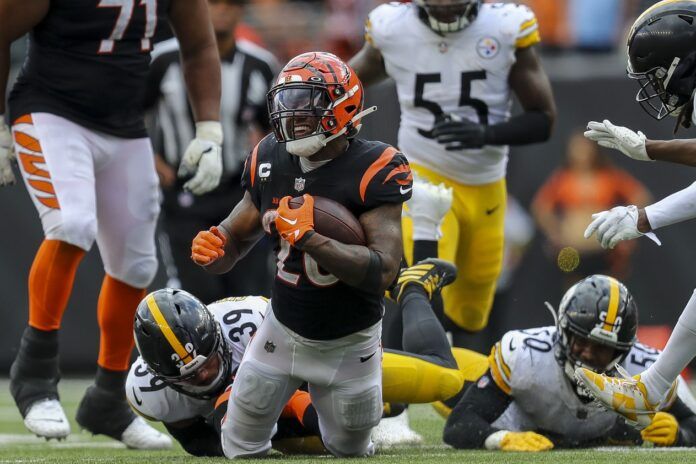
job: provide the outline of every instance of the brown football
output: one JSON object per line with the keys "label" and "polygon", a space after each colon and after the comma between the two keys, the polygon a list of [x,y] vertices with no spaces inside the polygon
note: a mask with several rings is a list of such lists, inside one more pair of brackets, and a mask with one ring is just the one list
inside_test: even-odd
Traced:
{"label": "brown football", "polygon": [[[318,196],[314,196],[314,228],[316,232],[345,244],[358,245],[365,245],[366,241],[363,229],[356,217],[345,207],[337,202],[327,198]],[[294,197],[289,203],[290,207],[294,209],[300,207],[304,202],[303,197]]]}

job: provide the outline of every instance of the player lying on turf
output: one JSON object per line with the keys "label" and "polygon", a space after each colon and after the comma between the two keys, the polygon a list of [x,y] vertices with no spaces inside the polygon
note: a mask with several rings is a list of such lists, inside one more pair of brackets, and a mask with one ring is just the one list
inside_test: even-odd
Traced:
{"label": "player lying on turf", "polygon": [[[199,456],[222,456],[220,423],[227,410],[228,392],[223,393],[234,377],[250,340],[264,319],[269,302],[263,297],[242,297],[225,299],[206,306],[186,291],[163,289],[152,293],[143,300],[138,308],[134,327],[135,337],[140,356],[132,366],[127,380],[126,393],[131,406],[140,414],[149,419],[162,422],[188,453]],[[431,310],[429,300],[454,279],[456,271],[453,265],[439,260],[431,260],[403,269],[391,294],[398,301],[404,322],[404,337],[413,341],[405,345],[416,351],[409,353],[393,351],[383,353],[383,398],[392,403],[416,403],[447,399],[460,390],[463,380],[450,351],[444,331]],[[273,438],[274,447],[286,448],[283,439],[307,436],[320,436],[317,415],[307,392],[298,389],[284,408]],[[192,360],[186,364],[178,357],[178,348],[194,354]],[[277,349],[273,341],[263,339],[265,351],[272,353]],[[308,452],[317,447],[304,447],[299,451]]]}
{"label": "player lying on turf", "polygon": [[489,368],[475,383],[468,386],[449,416],[444,431],[444,441],[456,448],[466,449],[481,448],[511,451],[544,451],[556,447],[577,447],[648,442],[658,446],[696,446],[696,401],[681,378],[678,385],[678,396],[667,410],[656,414],[648,427],[640,433],[625,423],[622,417],[597,405],[574,379],[575,368],[582,367],[597,372],[614,372],[615,362],[631,374],[638,373],[654,362],[659,352],[636,341],[638,314],[633,298],[624,285],[611,277],[594,275],[579,282],[566,292],[561,302],[556,326],[508,332],[493,348],[488,358]]}

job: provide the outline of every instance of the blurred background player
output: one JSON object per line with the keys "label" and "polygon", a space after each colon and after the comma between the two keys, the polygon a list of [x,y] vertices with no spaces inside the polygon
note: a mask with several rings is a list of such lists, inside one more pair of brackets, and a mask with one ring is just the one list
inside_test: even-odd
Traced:
{"label": "blurred background player", "polygon": [[[675,131],[681,126],[688,128],[695,124],[694,101],[696,86],[696,3],[692,0],[670,1],[666,0],[649,7],[635,22],[628,38],[628,76],[641,86],[636,99],[651,117],[660,120],[670,115],[677,117]],[[669,400],[675,380],[679,374],[696,355],[696,291],[686,305],[662,354],[646,371],[632,378],[613,379],[581,369],[577,373],[592,394],[641,428],[649,424],[662,403]],[[696,183],[640,210],[636,205],[618,207],[595,214],[585,233],[588,239],[594,232],[602,247],[612,249],[621,241],[637,238],[656,229],[696,217]],[[696,167],[696,144],[694,140],[648,140],[644,134],[606,121],[590,122],[585,135],[602,146],[617,149],[630,158],[643,161],[662,160]]]}
{"label": "blurred background player", "polygon": [[[555,116],[555,109],[550,83],[540,64],[535,45],[540,41],[536,17],[527,7],[510,4],[484,4],[479,0],[417,0],[411,3],[381,5],[371,12],[366,23],[366,41],[362,50],[350,61],[367,86],[389,77],[395,79],[401,111],[398,145],[402,148],[418,175],[435,184],[443,183],[453,189],[452,212],[445,217],[440,238],[436,227],[414,228],[406,219],[404,229],[405,254],[412,263],[436,254],[455,263],[459,269],[459,279],[443,293],[445,315],[454,323],[454,345],[465,344],[465,331],[477,332],[486,326],[503,257],[503,237],[506,196],[505,174],[509,145],[541,142],[549,139]],[[524,112],[511,118],[512,92],[516,95]]]}
{"label": "blurred background player", "polygon": [[679,382],[679,397],[667,410],[656,415],[648,428],[639,433],[625,423],[622,417],[597,405],[577,383],[574,376],[575,368],[582,366],[597,373],[615,372],[615,362],[632,374],[639,372],[655,361],[659,351],[637,342],[638,310],[633,298],[624,285],[613,278],[601,275],[593,275],[577,283],[566,292],[560,304],[556,326],[510,331],[493,348],[487,362],[482,355],[480,363],[488,365],[488,369],[475,383],[469,384],[448,418],[444,432],[444,441],[458,449],[482,448],[509,451],[543,451],[556,447],[586,447],[608,445],[652,443],[658,446],[696,446],[696,402],[682,378]]}
{"label": "blurred background player", "polygon": [[[188,292],[173,289],[162,289],[149,294],[139,305],[134,324],[135,337],[140,356],[131,367],[126,387],[129,402],[138,413],[150,420],[160,421],[188,453],[199,456],[223,456],[220,437],[220,421],[226,412],[229,394],[223,395],[227,385],[236,388],[233,379],[248,345],[264,318],[269,302],[263,297],[229,297],[206,306]],[[398,310],[406,328],[404,336],[413,352],[384,352],[383,395],[386,402],[385,415],[393,414],[392,409],[404,402],[427,402],[447,399],[462,387],[462,379],[450,350],[444,331],[430,307],[430,299],[453,280],[456,274],[455,266],[440,260],[428,260],[401,271],[392,296],[399,300]],[[273,438],[273,447],[281,447],[278,441],[291,436],[319,436],[318,417],[306,391],[297,391],[285,407]],[[377,446],[391,446],[398,437],[382,434],[377,430],[373,436]],[[191,345],[196,356],[189,355]]]}
{"label": "blurred background player", "polygon": [[[214,188],[219,180],[222,134],[219,123],[220,73],[218,54],[205,0],[175,0],[132,2],[37,0],[28,4],[15,0],[1,2],[0,19],[0,113],[4,113],[5,91],[9,68],[10,43],[29,32],[31,44],[26,62],[8,100],[14,145],[24,181],[42,221],[45,239],[38,250],[29,277],[29,322],[10,372],[10,390],[27,426],[33,433],[46,438],[65,438],[71,430],[58,399],[58,333],[78,265],[96,239],[106,272],[96,310],[101,333],[96,383],[89,387],[77,410],[77,424],[95,434],[105,434],[135,448],[161,448],[171,446],[171,441],[136,417],[125,401],[124,386],[133,345],[132,315],[158,269],[153,235],[159,210],[156,177],[151,146],[144,126],[142,104],[153,36],[159,22],[170,21],[180,40],[183,66],[197,126],[196,135],[183,158],[182,173],[195,175],[185,186],[198,195]],[[0,145],[0,164],[9,169],[10,146]],[[15,182],[11,169],[0,171],[0,185]],[[1,139],[9,136],[4,121],[0,126]]]}
{"label": "blurred background player", "polygon": [[154,107],[151,131],[155,153],[155,161],[163,193],[161,229],[158,234],[158,244],[168,279],[167,286],[185,289],[194,293],[203,301],[210,302],[232,295],[256,294],[270,296],[271,272],[271,248],[265,239],[242,260],[242,268],[213,278],[190,260],[190,240],[197,232],[212,223],[219,223],[229,212],[229,208],[244,196],[240,181],[244,158],[270,129],[265,96],[278,67],[276,60],[268,51],[246,40],[236,38],[236,27],[243,15],[247,0],[208,0],[222,66],[222,90],[221,119],[225,141],[222,146],[223,172],[219,187],[201,196],[195,196],[184,188],[184,180],[177,178],[176,173],[183,151],[193,137],[195,123],[188,102],[184,77],[182,73],[178,45],[175,40],[159,44],[153,54],[145,100],[146,108]]}
{"label": "blurred background player", "polygon": [[[412,175],[405,157],[396,149],[386,144],[356,138],[363,117],[375,108],[363,110],[363,89],[356,72],[334,55],[324,52],[308,52],[294,58],[284,66],[268,96],[272,132],[253,149],[245,164],[243,179],[246,195],[220,225],[198,233],[192,244],[192,259],[211,273],[226,273],[267,232],[271,234],[278,258],[272,305],[239,368],[223,428],[223,447],[226,457],[264,455],[270,450],[273,428],[286,402],[303,381],[309,383],[309,392],[318,415],[324,445],[335,456],[363,456],[373,454],[370,433],[381,417],[382,407],[380,347],[383,294],[396,277],[402,257],[401,222],[402,203],[411,196]],[[364,245],[348,245],[314,231],[314,196],[322,196],[345,206],[357,219],[367,239]],[[302,195],[302,206],[291,208],[290,198]]]}
{"label": "blurred background player", "polygon": [[644,206],[650,201],[650,194],[641,182],[624,170],[614,165],[597,145],[586,139],[581,132],[575,132],[569,139],[564,165],[553,172],[536,194],[532,204],[532,212],[545,237],[548,257],[555,269],[559,252],[565,247],[571,247],[579,253],[579,267],[564,276],[565,288],[569,288],[580,278],[594,274],[606,274],[622,279],[626,277],[630,266],[630,257],[635,247],[628,243],[609,251],[602,249],[598,243],[585,240],[583,235],[588,217],[593,212],[626,203]]}

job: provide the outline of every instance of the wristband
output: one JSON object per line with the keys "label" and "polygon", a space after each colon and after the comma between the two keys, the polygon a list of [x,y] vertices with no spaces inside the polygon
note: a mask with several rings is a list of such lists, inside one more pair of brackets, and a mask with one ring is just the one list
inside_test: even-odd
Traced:
{"label": "wristband", "polygon": [[223,141],[223,132],[222,127],[220,122],[216,121],[203,121],[201,122],[197,122],[195,126],[196,128],[196,138],[213,142],[219,145],[221,145]]}

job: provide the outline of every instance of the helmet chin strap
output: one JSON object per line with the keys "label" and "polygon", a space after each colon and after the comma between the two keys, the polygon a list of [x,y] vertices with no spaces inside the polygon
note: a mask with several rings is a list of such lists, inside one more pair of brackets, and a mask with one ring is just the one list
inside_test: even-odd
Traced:
{"label": "helmet chin strap", "polygon": [[[298,140],[294,140],[286,142],[286,150],[293,155],[301,157],[308,157],[314,155],[323,148],[327,146],[328,143],[347,132],[348,128],[348,123],[340,131],[327,137],[323,134],[318,134],[303,138]],[[372,113],[377,110],[377,106],[372,106],[355,115],[350,122],[351,124]],[[356,132],[360,130],[361,125],[356,125]]]}

